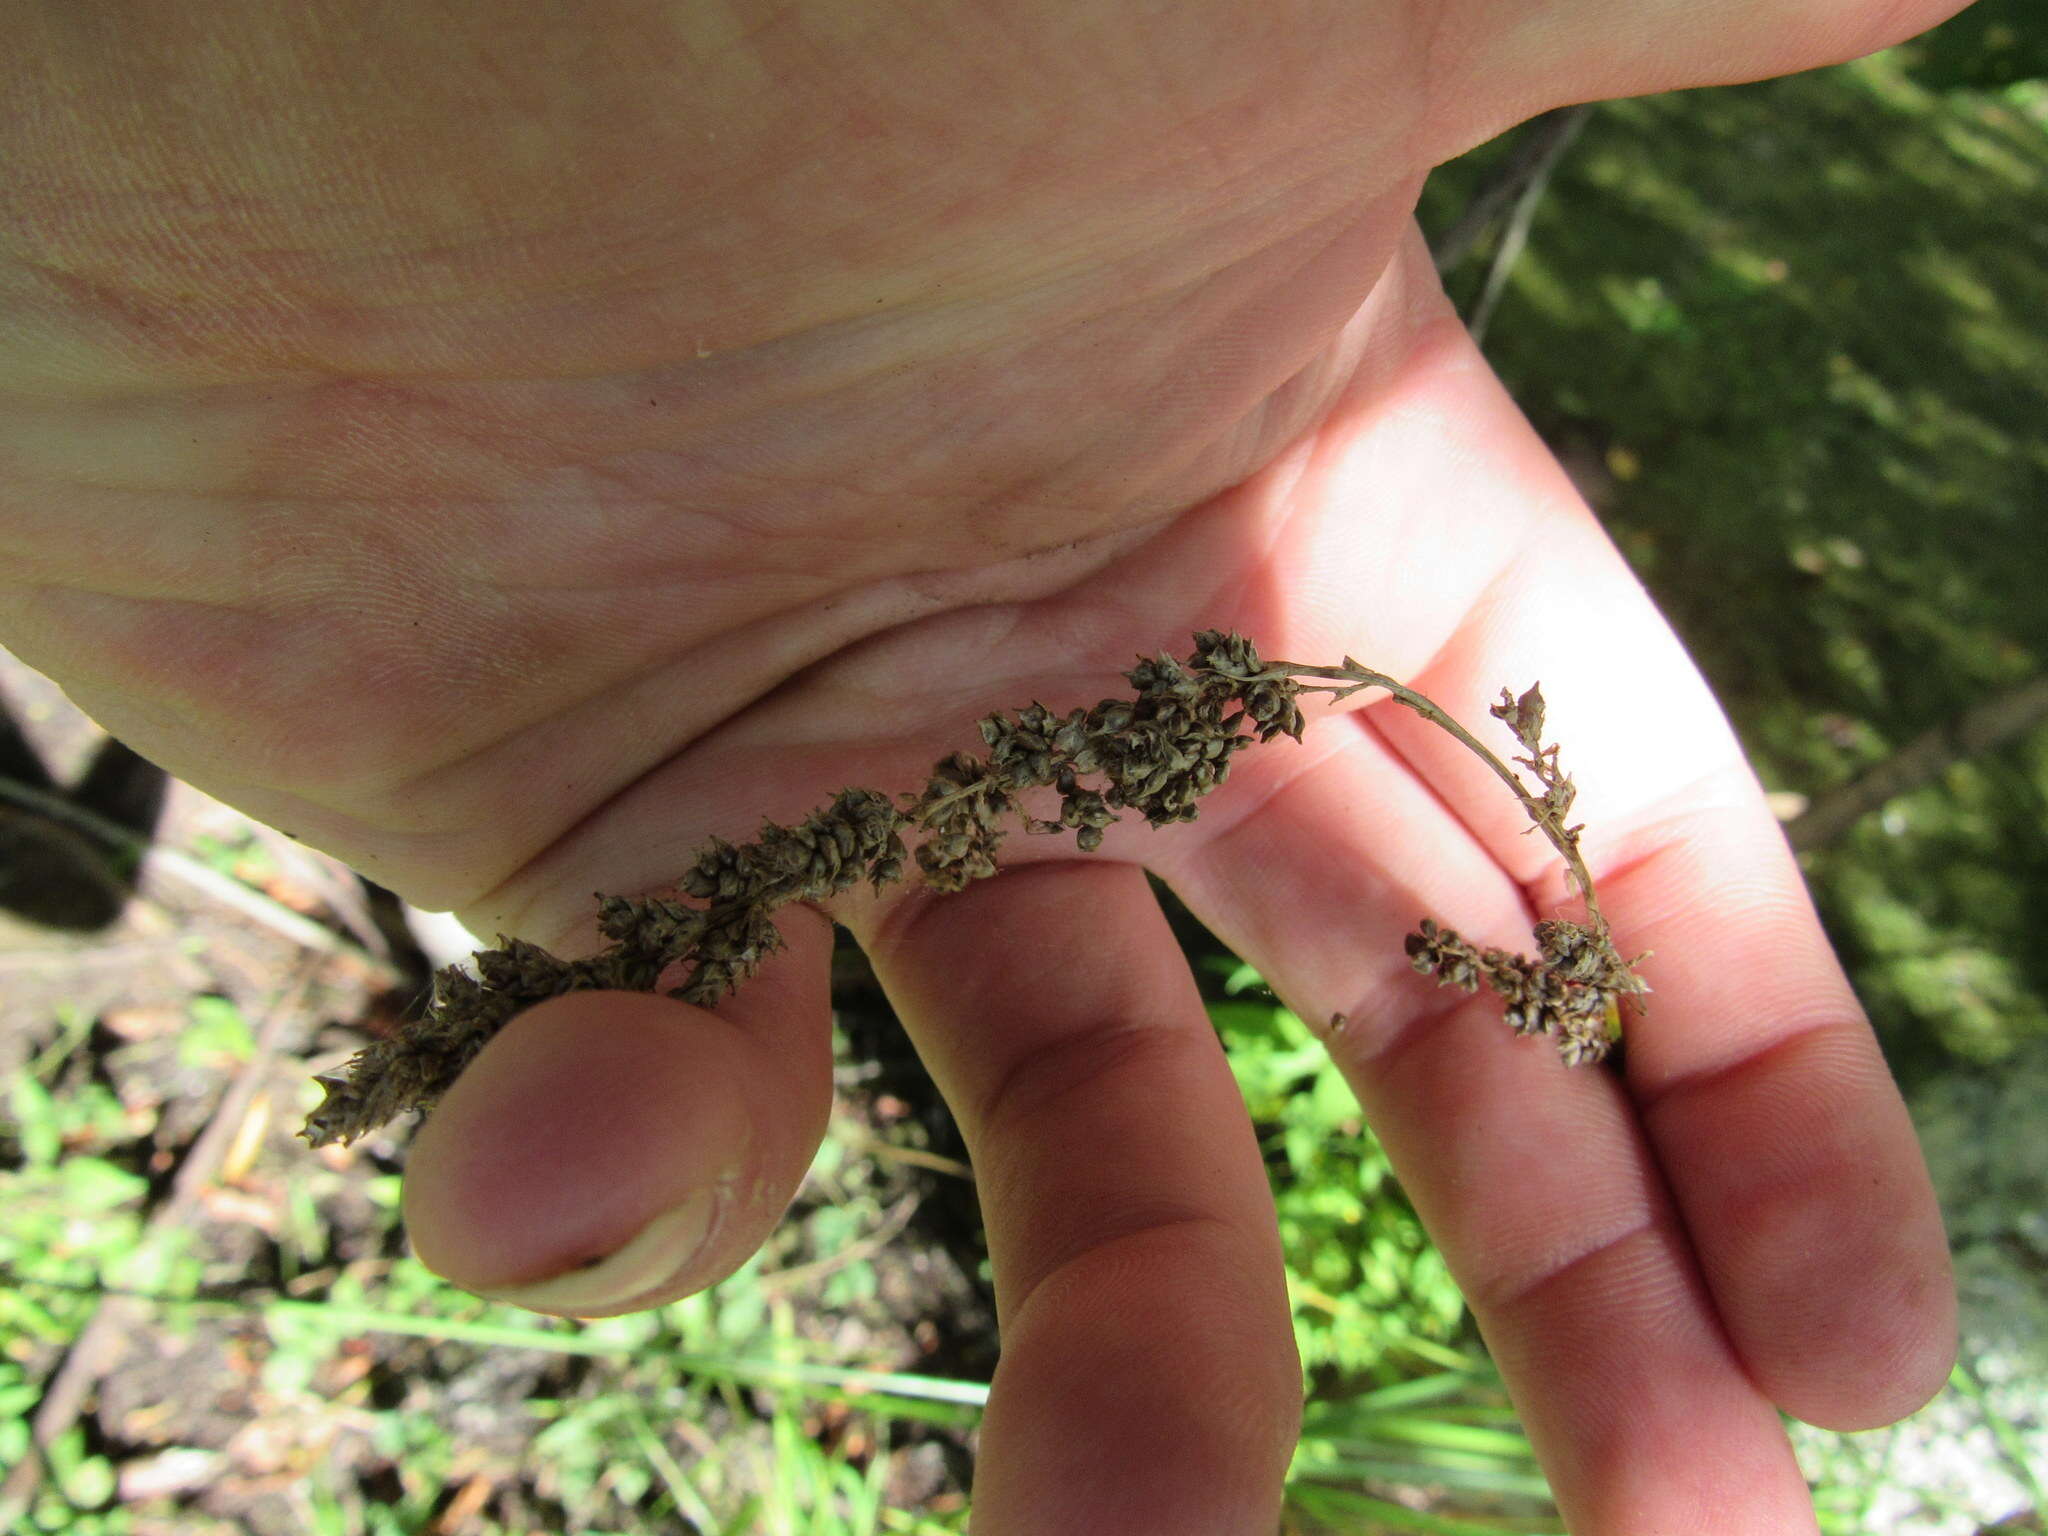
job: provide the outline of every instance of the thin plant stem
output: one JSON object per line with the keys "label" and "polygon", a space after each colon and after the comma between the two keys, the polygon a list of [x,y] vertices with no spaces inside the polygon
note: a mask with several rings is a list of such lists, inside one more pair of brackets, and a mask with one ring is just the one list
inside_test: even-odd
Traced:
{"label": "thin plant stem", "polygon": [[1304,688],[1305,692],[1327,693],[1339,700],[1368,687],[1378,687],[1455,738],[1495,773],[1516,797],[1531,820],[1564,859],[1586,908],[1591,925],[1605,932],[1607,926],[1599,908],[1596,889],[1572,833],[1543,801],[1530,794],[1520,775],[1436,702],[1385,674],[1366,668],[1347,657],[1341,667],[1314,666],[1281,661],[1269,662],[1269,670],[1276,674],[1346,680],[1350,685],[1338,688]]}

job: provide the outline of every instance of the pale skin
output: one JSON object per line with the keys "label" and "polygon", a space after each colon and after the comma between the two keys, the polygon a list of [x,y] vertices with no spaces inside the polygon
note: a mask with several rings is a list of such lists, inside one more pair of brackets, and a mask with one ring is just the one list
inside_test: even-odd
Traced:
{"label": "pale skin", "polygon": [[697,1190],[718,1190],[710,1240],[604,1311],[656,1304],[714,1283],[763,1242],[809,1162],[829,1103],[828,918],[853,928],[969,1137],[995,1257],[1004,1349],[980,1449],[976,1529],[1000,1534],[1268,1531],[1300,1406],[1273,1212],[1244,1110],[1141,868],[1149,866],[1327,1036],[1478,1316],[1576,1533],[1813,1530],[1777,1410],[1844,1430],[1890,1422],[1937,1390],[1953,1357],[1953,1298],[1940,1219],[1901,1103],[1753,780],[1703,683],[1448,310],[1409,217],[1428,167],[1552,104],[1787,72],[1866,53],[1944,19],[1954,0],[1565,0],[1561,3],[677,3],[605,0],[568,8],[15,0],[0,101],[0,638],[149,757],[425,904],[571,952],[594,947],[591,894],[663,887],[705,838],[798,818],[845,784],[908,790],[992,708],[1094,703],[1139,652],[1184,651],[1195,628],[1236,628],[1291,661],[1358,656],[1478,723],[1500,688],[1542,680],[1618,946],[1656,952],[1623,1075],[1579,1070],[1406,969],[1400,937],[1426,911],[1488,942],[1524,945],[1530,916],[1573,911],[1554,854],[1478,762],[1376,694],[1312,712],[1307,741],[1248,751],[1193,825],[1114,828],[1100,854],[1016,836],[1001,877],[942,898],[909,887],[782,915],[789,949],[714,1014],[661,998],[587,993],[515,1020],[418,1135],[405,1206],[419,1254],[461,1285],[503,1291],[576,1270]]}

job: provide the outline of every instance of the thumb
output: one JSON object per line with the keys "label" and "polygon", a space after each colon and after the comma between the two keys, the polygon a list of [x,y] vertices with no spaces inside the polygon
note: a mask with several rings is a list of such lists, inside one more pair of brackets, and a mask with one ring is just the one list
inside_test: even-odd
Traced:
{"label": "thumb", "polygon": [[715,1283],[743,1263],[771,1231],[807,1170],[825,1127],[831,1099],[829,1016],[821,996],[812,1008],[792,1010],[790,956],[715,1013],[654,994],[575,992],[535,1006],[508,1023],[450,1089],[415,1138],[402,1205],[416,1254],[427,1266],[465,1289],[544,1312],[583,1317],[608,1316],[666,1303]]}

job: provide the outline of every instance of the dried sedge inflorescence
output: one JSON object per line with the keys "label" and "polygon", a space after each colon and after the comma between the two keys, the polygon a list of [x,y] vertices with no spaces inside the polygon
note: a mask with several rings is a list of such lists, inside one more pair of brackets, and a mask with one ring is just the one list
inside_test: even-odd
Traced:
{"label": "dried sedge inflorescence", "polygon": [[1577,790],[1558,764],[1558,747],[1541,742],[1545,706],[1538,686],[1517,697],[1505,690],[1489,712],[1508,726],[1528,755],[1512,759],[1535,778],[1538,794],[1453,724],[1452,728],[1512,786],[1531,820],[1560,851],[1588,909],[1588,922],[1542,921],[1533,926],[1539,954],[1534,959],[1498,949],[1477,947],[1426,917],[1405,942],[1414,969],[1472,993],[1482,982],[1505,1000],[1507,1021],[1518,1034],[1550,1034],[1568,1065],[1601,1061],[1621,1036],[1621,998],[1646,993],[1649,987],[1615,949],[1579,848],[1581,826],[1566,823]]}
{"label": "dried sedge inflorescence", "polygon": [[[1432,701],[1346,657],[1338,668],[1263,661],[1244,636],[1200,631],[1188,659],[1146,658],[1125,675],[1137,694],[1056,715],[1039,704],[979,721],[986,756],[955,753],[938,762],[923,791],[898,797],[849,787],[796,826],[765,822],[759,839],[741,846],[713,838],[677,886],[683,898],[599,896],[599,927],[611,946],[586,960],[566,961],[516,938],[476,955],[476,970],[444,969],[424,1016],[358,1052],[342,1074],[320,1078],[327,1096],[300,1133],[313,1145],[352,1141],[408,1109],[428,1109],[507,1020],[534,1003],[577,989],[652,990],[673,967],[685,974],[669,995],[707,1006],[734,990],[783,944],[771,914],[793,900],[823,901],[865,880],[877,891],[905,877],[905,831],[919,833],[914,859],[925,886],[948,893],[997,872],[996,855],[1012,816],[1035,835],[1073,831],[1080,851],[1094,851],[1120,811],[1136,811],[1154,828],[1196,818],[1198,800],[1225,780],[1236,752],[1282,735],[1301,740],[1301,695],[1382,688],[1460,739],[1502,777],[1566,861],[1588,905],[1587,923],[1540,922],[1536,959],[1473,946],[1426,918],[1406,943],[1415,968],[1472,991],[1483,982],[1502,995],[1518,1032],[1553,1034],[1567,1062],[1598,1061],[1618,1034],[1619,998],[1648,990],[1613,947],[1578,850],[1578,827],[1565,824],[1574,789],[1541,737],[1543,704],[1537,688],[1493,707],[1529,755],[1514,760],[1535,777],[1534,790]],[[1024,791],[1057,790],[1058,819],[1036,820],[1021,810]]]}

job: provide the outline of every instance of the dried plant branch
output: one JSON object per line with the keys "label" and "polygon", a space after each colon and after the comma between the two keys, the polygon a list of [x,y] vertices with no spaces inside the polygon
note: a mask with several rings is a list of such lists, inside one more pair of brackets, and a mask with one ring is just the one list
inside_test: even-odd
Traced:
{"label": "dried plant branch", "polygon": [[1866,814],[1939,777],[1955,765],[1994,750],[2048,720],[2048,675],[2037,675],[1979,701],[1960,714],[1925,731],[1850,782],[1818,796],[1784,827],[1789,841],[1797,853],[1819,848],[1837,839]]}
{"label": "dried plant branch", "polygon": [[[1406,943],[1415,968],[1472,991],[1483,981],[1502,995],[1518,1032],[1553,1034],[1568,1062],[1600,1060],[1619,1034],[1619,999],[1648,989],[1614,949],[1568,815],[1576,791],[1542,736],[1543,702],[1537,687],[1492,707],[1528,755],[1514,758],[1534,787],[1430,699],[1347,657],[1339,668],[1263,661],[1244,636],[1203,630],[1185,663],[1166,656],[1143,659],[1126,675],[1137,694],[1056,715],[1038,703],[979,721],[986,757],[957,752],[938,762],[923,790],[897,798],[850,786],[794,827],[765,822],[759,839],[743,846],[712,838],[670,896],[599,896],[598,922],[611,947],[586,960],[566,961],[517,938],[476,955],[476,971],[443,969],[426,1016],[358,1052],[342,1074],[320,1078],[328,1096],[300,1133],[313,1145],[352,1141],[408,1109],[430,1107],[490,1038],[516,1013],[546,998],[589,987],[652,990],[672,968],[685,972],[668,994],[706,1007],[732,991],[783,944],[771,913],[793,900],[822,901],[866,880],[876,892],[905,876],[906,831],[921,834],[913,856],[925,886],[946,893],[997,873],[996,854],[1014,815],[1029,835],[1072,833],[1081,852],[1095,851],[1120,810],[1136,811],[1154,828],[1195,819],[1198,799],[1226,780],[1232,756],[1253,744],[1302,735],[1301,695],[1382,688],[1463,743],[1491,767],[1562,856],[1588,909],[1585,924],[1553,920],[1536,925],[1536,959],[1475,947],[1426,918]],[[1025,815],[1019,797],[1034,787],[1057,790],[1061,814],[1049,821]]]}

